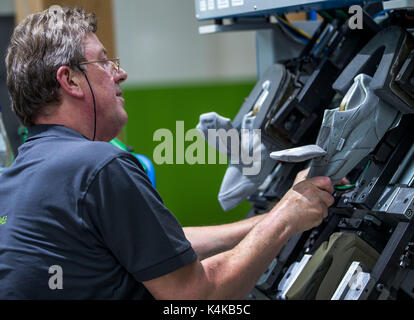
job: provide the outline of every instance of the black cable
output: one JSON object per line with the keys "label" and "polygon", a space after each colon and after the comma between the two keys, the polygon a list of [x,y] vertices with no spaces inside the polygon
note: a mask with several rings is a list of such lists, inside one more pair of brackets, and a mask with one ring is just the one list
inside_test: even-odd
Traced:
{"label": "black cable", "polygon": [[92,95],[94,107],[94,131],[93,140],[91,141],[95,141],[96,135],[96,105],[94,93],[92,89],[91,85],[85,72],[81,68],[81,71],[84,75],[86,79]]}

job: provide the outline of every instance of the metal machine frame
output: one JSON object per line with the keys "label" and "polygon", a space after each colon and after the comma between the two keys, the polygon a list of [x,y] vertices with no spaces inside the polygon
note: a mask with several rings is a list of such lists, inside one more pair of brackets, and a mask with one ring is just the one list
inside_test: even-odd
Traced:
{"label": "metal machine frame", "polygon": [[[353,190],[337,190],[334,194],[336,202],[329,210],[329,215],[320,226],[291,238],[257,283],[256,287],[248,299],[284,299],[284,294],[294,278],[300,273],[309,258],[323,242],[327,241],[332,234],[339,231],[356,233],[381,254],[373,270],[369,270],[359,261],[352,263],[332,299],[391,299],[414,298],[414,181],[414,132],[410,126],[414,120],[414,104],[394,100],[393,105],[401,111],[401,117],[388,132],[370,155],[354,168],[349,177],[356,182]],[[347,67],[369,40],[386,27],[377,24],[371,17],[384,8],[381,1],[259,1],[251,0],[223,1],[195,0],[197,20],[214,20],[214,24],[200,27],[200,33],[252,30],[256,31],[257,65],[259,82],[269,66],[275,63],[283,63],[299,85],[299,91],[293,95],[275,112],[268,117],[268,121],[282,130],[283,140],[264,132],[264,137],[286,148],[306,144],[311,140],[315,141],[323,110],[336,105],[344,92],[344,79],[351,81],[351,77],[343,77],[351,71]],[[263,185],[248,200],[254,205],[248,216],[264,213],[281,199],[290,186],[295,176],[307,164],[295,164],[279,163]],[[314,35],[303,48],[288,41],[273,16],[294,11],[305,11],[320,10],[334,18],[303,23],[299,26]],[[407,93],[406,102],[414,96],[414,81],[414,49],[410,53],[406,53],[403,61],[393,60],[396,89]],[[345,9],[354,4],[360,4],[364,10],[364,25],[362,30],[350,30],[347,19],[338,14],[337,9]],[[405,5],[394,8],[385,21],[386,26],[396,25],[408,31],[414,26],[406,17],[413,14]],[[286,126],[288,119],[294,127],[296,120],[305,130],[289,131]],[[321,43],[330,44],[323,50],[315,50],[316,45]],[[349,279],[359,279],[358,286],[348,286]],[[387,92],[387,87],[380,94],[385,99],[393,99]],[[395,1],[387,2],[387,6],[391,7]],[[379,63],[368,66],[373,70]],[[279,46],[281,41],[291,45]],[[238,114],[234,121],[237,125]],[[240,112],[245,112],[243,105]]]}

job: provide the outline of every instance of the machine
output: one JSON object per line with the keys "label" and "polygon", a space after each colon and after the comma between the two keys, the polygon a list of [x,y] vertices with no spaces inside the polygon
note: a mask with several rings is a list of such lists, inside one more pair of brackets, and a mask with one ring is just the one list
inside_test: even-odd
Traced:
{"label": "machine", "polygon": [[[253,206],[247,217],[267,212],[287,192],[298,172],[309,166],[311,173],[338,178],[334,174],[345,174],[352,184],[335,187],[335,203],[329,210],[329,215],[320,226],[291,238],[264,273],[247,299],[264,299],[277,300],[290,299],[353,300],[414,299],[414,132],[411,127],[414,123],[414,39],[412,33],[414,25],[414,1],[345,1],[195,0],[196,16],[199,21],[212,20],[211,24],[198,27],[200,34],[249,30],[256,31],[256,42],[258,82],[232,121],[233,126],[240,129],[245,115],[254,111],[253,128],[260,130],[263,143],[280,157],[262,161],[275,161],[272,170],[246,198]],[[285,14],[298,11],[307,13],[308,21],[291,22]],[[317,146],[322,152],[314,154],[306,146]]]}

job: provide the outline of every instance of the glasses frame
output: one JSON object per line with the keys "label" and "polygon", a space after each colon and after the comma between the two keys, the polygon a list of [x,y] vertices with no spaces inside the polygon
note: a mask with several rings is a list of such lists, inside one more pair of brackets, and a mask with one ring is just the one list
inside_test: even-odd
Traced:
{"label": "glasses frame", "polygon": [[78,64],[80,65],[84,65],[88,64],[97,63],[108,62],[108,61],[112,62],[112,70],[114,70],[117,72],[119,72],[120,68],[120,59],[118,56],[117,58],[113,58],[97,60],[85,61]]}

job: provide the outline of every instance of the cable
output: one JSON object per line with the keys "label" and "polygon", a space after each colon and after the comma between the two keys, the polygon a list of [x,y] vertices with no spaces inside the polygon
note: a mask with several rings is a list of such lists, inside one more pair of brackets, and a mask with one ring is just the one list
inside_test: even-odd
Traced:
{"label": "cable", "polygon": [[[291,39],[293,36],[295,41],[306,45],[312,38],[311,36],[299,28],[294,25],[284,18],[279,16],[275,16],[281,28]],[[332,42],[337,34],[334,34],[330,39],[324,46],[321,50],[326,51],[331,46]],[[313,50],[314,52],[319,47],[321,42],[326,34],[322,34],[316,41],[315,46]],[[328,36],[333,29],[332,26],[328,33]]]}
{"label": "cable", "polygon": [[360,182],[363,178],[371,163],[371,159],[370,161],[369,159],[360,177],[357,182],[358,186]]}
{"label": "cable", "polygon": [[304,31],[294,25],[285,19],[279,16],[275,16],[278,21],[278,22],[283,24],[294,32],[297,33],[298,36],[303,38],[307,40],[311,39],[312,37]]}
{"label": "cable", "polygon": [[319,14],[325,19],[332,21],[335,19],[329,14],[325,11],[319,11],[318,14]]}
{"label": "cable", "polygon": [[356,183],[348,185],[342,186],[335,186],[334,189],[340,191],[344,191],[349,190],[355,188],[357,184],[359,184],[371,163],[371,159],[370,161],[369,159],[360,177]]}
{"label": "cable", "polygon": [[372,19],[374,19],[382,15],[383,15],[387,14],[389,10],[384,10],[380,11],[376,13],[372,16]]}
{"label": "cable", "polygon": [[336,186],[334,188],[335,190],[342,191],[349,190],[355,188],[356,184],[350,184],[352,185]]}
{"label": "cable", "polygon": [[281,23],[279,23],[279,27],[280,27],[284,34],[294,41],[301,44],[307,44],[308,42],[308,41],[300,37],[299,37],[292,32]]}
{"label": "cable", "polygon": [[87,76],[84,70],[80,69],[81,71],[84,75],[86,79],[91,92],[94,106],[94,133],[92,141],[95,141],[96,135],[96,103],[94,93],[92,89],[91,85]]}
{"label": "cable", "polygon": [[333,11],[335,12],[335,13],[337,17],[338,17],[344,20],[346,20],[350,17],[342,10],[337,10],[339,9]]}

